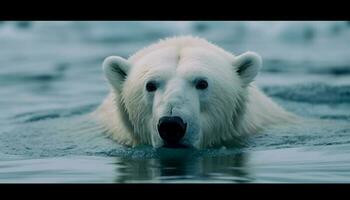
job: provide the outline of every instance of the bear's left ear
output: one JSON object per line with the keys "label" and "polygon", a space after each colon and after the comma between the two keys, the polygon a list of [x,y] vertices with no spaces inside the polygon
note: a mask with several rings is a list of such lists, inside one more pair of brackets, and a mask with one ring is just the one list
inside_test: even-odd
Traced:
{"label": "bear's left ear", "polygon": [[254,79],[257,75],[259,71],[262,66],[262,61],[261,56],[254,52],[247,52],[235,57],[234,66],[236,71],[241,78],[244,87],[248,86]]}
{"label": "bear's left ear", "polygon": [[103,70],[106,77],[111,85],[119,92],[121,92],[122,86],[126,78],[130,68],[130,66],[129,62],[125,59],[121,57],[117,56],[109,56],[104,60],[103,65]]}

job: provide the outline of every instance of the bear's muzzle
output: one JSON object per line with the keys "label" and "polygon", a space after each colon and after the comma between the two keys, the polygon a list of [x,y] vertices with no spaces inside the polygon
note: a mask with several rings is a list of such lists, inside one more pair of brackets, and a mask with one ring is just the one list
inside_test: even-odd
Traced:
{"label": "bear's muzzle", "polygon": [[161,117],[158,124],[158,131],[160,136],[163,140],[165,144],[165,146],[175,147],[175,146],[179,145],[179,141],[183,138],[186,132],[187,124],[183,122],[183,120],[179,117],[175,116],[164,116],[166,117]]}

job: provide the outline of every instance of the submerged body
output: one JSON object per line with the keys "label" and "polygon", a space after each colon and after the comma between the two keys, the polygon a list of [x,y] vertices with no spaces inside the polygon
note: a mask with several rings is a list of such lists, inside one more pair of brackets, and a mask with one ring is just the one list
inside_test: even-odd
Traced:
{"label": "submerged body", "polygon": [[104,73],[112,87],[110,93],[97,110],[93,113],[93,117],[102,125],[108,135],[118,142],[125,145],[134,146],[141,144],[148,144],[154,147],[183,145],[199,148],[222,146],[230,146],[239,137],[255,133],[270,125],[293,122],[297,119],[294,115],[286,111],[275,103],[255,86],[254,80],[262,64],[260,56],[253,52],[249,52],[236,56],[210,43],[203,39],[191,37],[176,37],[161,41],[139,51],[128,59],[115,56],[107,57],[103,64]]}

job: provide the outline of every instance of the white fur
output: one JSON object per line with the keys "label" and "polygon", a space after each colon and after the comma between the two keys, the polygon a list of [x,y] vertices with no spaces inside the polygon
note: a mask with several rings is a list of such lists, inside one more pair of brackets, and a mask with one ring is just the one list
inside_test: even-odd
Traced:
{"label": "white fur", "polygon": [[[100,107],[93,113],[93,117],[98,120],[108,134],[119,143],[132,146],[140,144],[149,144],[159,148],[163,143],[157,131],[157,123],[160,117],[169,115],[180,116],[188,125],[187,131],[182,141],[185,144],[200,148],[216,146],[229,146],[238,137],[256,132],[269,125],[295,121],[296,117],[292,114],[285,111],[259,90],[253,82],[262,64],[260,56],[253,52],[248,52],[241,55],[235,56],[212,44],[203,39],[186,36],[166,39],[141,50],[126,60],[118,56],[109,57],[105,60],[103,66],[105,74],[112,87],[112,90]],[[199,78],[206,78],[209,84],[207,90],[197,90],[193,84]],[[151,80],[156,80],[159,86],[156,92],[150,93],[145,90],[145,84]]]}

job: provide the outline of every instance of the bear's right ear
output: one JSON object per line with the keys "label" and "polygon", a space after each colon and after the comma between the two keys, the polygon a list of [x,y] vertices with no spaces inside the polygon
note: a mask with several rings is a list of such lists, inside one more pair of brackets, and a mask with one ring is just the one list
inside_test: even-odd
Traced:
{"label": "bear's right ear", "polygon": [[106,77],[111,85],[120,92],[122,88],[123,83],[125,80],[129,70],[130,66],[129,62],[125,59],[121,57],[117,56],[109,56],[104,60],[103,65],[103,70]]}

